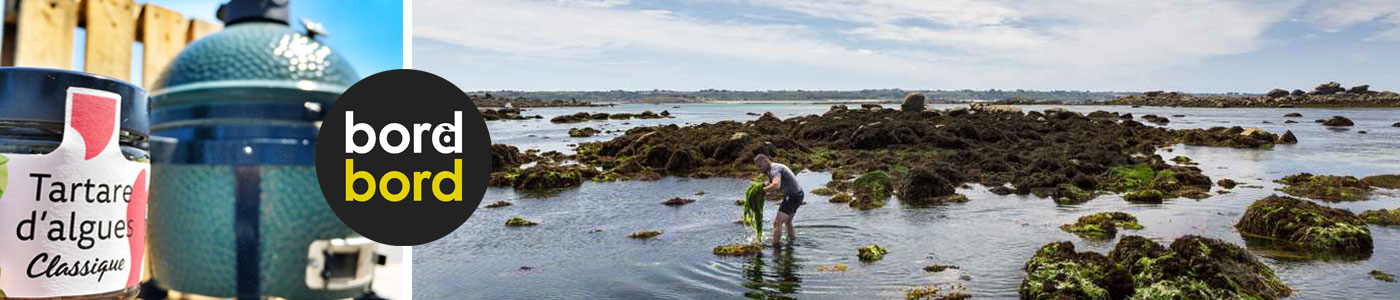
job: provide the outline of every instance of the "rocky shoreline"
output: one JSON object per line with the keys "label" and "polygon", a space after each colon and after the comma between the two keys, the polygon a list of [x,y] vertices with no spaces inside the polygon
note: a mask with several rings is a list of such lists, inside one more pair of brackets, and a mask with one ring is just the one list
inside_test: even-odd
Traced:
{"label": "rocky shoreline", "polygon": [[[976,182],[1005,193],[1033,194],[1072,204],[1090,200],[1099,190],[1124,192],[1151,190],[1159,194],[1156,200],[1180,197],[1209,197],[1203,192],[1214,182],[1196,167],[1171,165],[1154,153],[1157,148],[1178,144],[1242,148],[1268,148],[1277,143],[1296,142],[1282,135],[1241,127],[1174,130],[1148,125],[1110,113],[1083,114],[1055,109],[1039,112],[957,109],[942,111],[927,111],[874,108],[852,109],[838,104],[825,113],[780,120],[769,113],[749,122],[724,121],[684,127],[673,125],[634,128],[611,140],[578,144],[575,155],[525,155],[508,146],[495,148],[494,161],[503,162],[492,177],[493,186],[512,186],[518,189],[544,189],[576,186],[584,181],[653,180],[662,176],[750,178],[759,173],[751,160],[757,154],[765,154],[797,170],[831,171],[836,182],[826,185],[839,194],[853,194],[852,206],[880,207],[873,201],[895,196],[911,203],[938,203],[967,201],[954,196],[954,187]],[[1130,185],[1119,184],[1111,170],[1125,167],[1142,168],[1169,178]],[[846,179],[884,173],[870,184],[843,184]],[[517,165],[537,161],[537,166],[521,169]]]}
{"label": "rocky shoreline", "polygon": [[559,107],[591,107],[612,106],[612,104],[596,104],[587,101],[569,100],[549,100],[519,97],[515,98],[508,98],[496,97],[490,93],[486,93],[481,95],[468,95],[468,100],[472,101],[478,108],[496,107],[515,108]]}
{"label": "rocky shoreline", "polygon": [[1400,94],[1392,91],[1371,91],[1368,85],[1355,86],[1348,89],[1335,81],[1319,85],[1309,92],[1301,90],[1288,91],[1281,89],[1274,89],[1263,95],[1251,96],[1199,96],[1178,92],[1151,91],[1136,95],[1125,96],[1097,104],[1144,106],[1203,107],[1232,108],[1237,107],[1310,107],[1319,108],[1342,107],[1380,107],[1391,108],[1400,107]]}

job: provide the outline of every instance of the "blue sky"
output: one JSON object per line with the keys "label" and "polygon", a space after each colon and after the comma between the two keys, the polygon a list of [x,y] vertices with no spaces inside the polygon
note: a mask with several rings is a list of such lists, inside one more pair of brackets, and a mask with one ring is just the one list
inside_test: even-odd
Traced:
{"label": "blue sky", "polygon": [[[298,31],[305,32],[299,21],[303,17],[323,24],[329,34],[317,39],[328,44],[350,62],[362,78],[381,71],[402,68],[403,45],[403,3],[399,1],[376,0],[336,1],[312,0],[292,0],[290,10],[293,26]],[[186,18],[195,18],[221,24],[215,16],[216,7],[228,0],[138,0],[137,3],[152,3],[184,14]],[[139,46],[133,50],[133,66],[131,82],[142,82],[140,66],[141,50]],[[82,70],[83,50],[80,46],[74,48],[74,70]],[[86,33],[80,30],[75,36],[76,45],[82,45]]]}
{"label": "blue sky", "polygon": [[1337,81],[1347,85],[1370,84],[1373,89],[1400,90],[1400,0],[1226,0],[1107,1],[1103,0],[1035,1],[1013,0],[710,0],[682,1],[598,0],[415,0],[413,66],[444,76],[467,90],[739,89],[743,90],[903,88],[910,89],[1050,89],[1127,91],[1174,90],[1193,92],[1264,92],[1272,88],[1308,89],[1322,82]]}

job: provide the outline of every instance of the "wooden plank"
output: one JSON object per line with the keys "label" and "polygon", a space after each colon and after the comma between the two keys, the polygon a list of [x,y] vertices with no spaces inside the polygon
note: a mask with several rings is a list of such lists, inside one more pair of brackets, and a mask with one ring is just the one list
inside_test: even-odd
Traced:
{"label": "wooden plank", "polygon": [[156,81],[163,70],[184,47],[186,43],[186,34],[188,27],[188,22],[181,13],[148,3],[144,5],[138,22],[138,38],[143,44],[143,55],[142,84],[144,88],[150,89]]}
{"label": "wooden plank", "polygon": [[86,38],[84,72],[104,75],[126,81],[130,80],[131,68],[132,46],[136,37],[136,24],[140,11],[135,2],[131,0],[84,0],[83,13],[86,25]]}
{"label": "wooden plank", "polygon": [[222,25],[198,19],[191,19],[189,22],[189,26],[186,37],[186,43],[190,43],[209,34],[216,32],[222,29]]}
{"label": "wooden plank", "polygon": [[19,13],[16,26],[17,34],[14,55],[14,65],[19,66],[44,67],[68,69],[72,67],[73,39],[78,23],[79,2],[75,0],[26,0],[19,3]]}

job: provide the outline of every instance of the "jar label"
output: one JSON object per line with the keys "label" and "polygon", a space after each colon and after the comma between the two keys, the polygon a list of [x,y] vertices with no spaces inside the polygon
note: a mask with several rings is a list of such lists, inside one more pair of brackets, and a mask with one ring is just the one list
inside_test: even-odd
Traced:
{"label": "jar label", "polygon": [[87,295],[112,292],[137,285],[141,279],[145,240],[149,163],[131,161],[124,157],[119,144],[121,96],[107,91],[70,87],[65,100],[66,114],[64,132],[59,147],[47,154],[0,154],[0,297],[53,297]]}

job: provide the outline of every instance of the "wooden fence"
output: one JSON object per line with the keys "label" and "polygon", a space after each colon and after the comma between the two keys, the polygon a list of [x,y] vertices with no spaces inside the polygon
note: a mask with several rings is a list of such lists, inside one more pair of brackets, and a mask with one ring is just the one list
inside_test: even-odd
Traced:
{"label": "wooden fence", "polygon": [[78,28],[85,28],[83,71],[131,81],[133,44],[138,41],[142,44],[141,69],[142,86],[149,89],[170,61],[190,42],[222,29],[222,25],[198,19],[188,19],[180,13],[152,4],[138,4],[131,0],[7,0],[4,9],[3,49],[0,49],[0,65],[73,69],[74,36]]}

